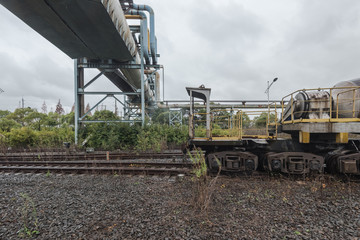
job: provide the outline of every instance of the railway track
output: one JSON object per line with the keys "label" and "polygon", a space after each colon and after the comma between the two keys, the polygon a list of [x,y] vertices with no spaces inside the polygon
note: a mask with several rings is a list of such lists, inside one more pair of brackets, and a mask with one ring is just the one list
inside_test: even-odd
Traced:
{"label": "railway track", "polygon": [[71,153],[61,152],[33,152],[29,153],[6,153],[0,154],[0,161],[63,161],[92,160],[103,160],[107,159],[112,160],[121,160],[144,159],[181,159],[187,156],[179,152],[152,153],[140,153],[142,154],[127,152],[129,153],[94,152],[96,153],[76,152]]}
{"label": "railway track", "polygon": [[165,162],[167,163],[155,162],[136,162],[116,161],[96,160],[94,161],[0,161],[0,172],[15,172],[38,173],[59,173],[70,174],[68,173],[79,174],[85,173],[92,174],[133,174],[156,175],[169,175],[171,176],[181,174],[186,174],[190,173],[191,163],[173,163]]}
{"label": "railway track", "polygon": [[[189,175],[193,166],[191,162],[172,162],[168,161],[164,162],[154,161],[142,161],[136,160],[132,161],[122,160],[81,160],[71,161],[67,160],[57,161],[35,161],[23,160],[19,161],[15,160],[2,160],[0,162],[0,173],[12,172],[19,173],[42,173],[79,174],[111,174],[150,175],[176,176],[180,174]],[[271,179],[304,180],[315,180],[324,179],[328,181],[332,180],[332,181],[355,182],[360,183],[360,179],[359,176],[354,176],[331,174],[302,175],[270,174],[268,172],[260,171],[254,171],[252,172],[224,172],[219,176],[222,178],[230,178],[253,179],[264,180],[266,181]],[[210,176],[215,177],[217,173],[210,173]]]}

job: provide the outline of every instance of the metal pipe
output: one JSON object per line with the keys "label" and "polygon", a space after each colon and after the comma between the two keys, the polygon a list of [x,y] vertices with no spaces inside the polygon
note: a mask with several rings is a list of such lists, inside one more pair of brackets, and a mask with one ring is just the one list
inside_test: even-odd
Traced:
{"label": "metal pipe", "polygon": [[[227,108],[246,109],[264,109],[265,111],[268,110],[268,106],[265,104],[261,105],[257,104],[250,104],[246,105],[238,104],[220,104],[222,105],[216,104],[210,104],[210,107],[213,109],[223,109]],[[171,104],[165,103],[161,102],[163,103],[157,103],[157,107],[160,108],[166,109],[169,108],[188,108],[191,106],[188,104]],[[194,105],[194,108],[206,108],[206,106],[204,105],[200,104],[198,105]],[[273,109],[276,107],[273,105],[269,107],[271,108],[269,109]]]}
{"label": "metal pipe", "polygon": [[[144,70],[144,51],[141,51],[140,55],[141,67],[141,74],[140,72],[141,78],[141,114],[142,126],[144,129],[145,125],[145,87]],[[144,44],[144,38],[140,38],[140,43],[143,48]]]}
{"label": "metal pipe", "polygon": [[147,17],[145,13],[140,11],[130,9],[128,12],[130,15],[141,16],[141,37],[143,40],[143,44],[141,44],[142,52],[143,52],[146,63],[146,64],[150,64],[149,54],[148,43],[149,42],[148,38],[147,21]]}
{"label": "metal pipe", "polygon": [[154,65],[157,64],[157,43],[155,35],[155,15],[153,10],[150,6],[146,5],[138,5],[134,3],[133,2],[132,7],[133,9],[146,11],[149,13],[150,17],[150,42],[151,54],[152,60]]}
{"label": "metal pipe", "polygon": [[159,102],[160,100],[160,74],[157,72],[155,72],[155,87],[156,91],[155,92],[155,96],[156,102]]}
{"label": "metal pipe", "polygon": [[[267,106],[267,100],[213,100],[210,102],[217,103],[240,103],[243,105],[245,105],[249,103],[255,103],[266,104]],[[189,102],[189,100],[163,100],[163,102],[167,103],[180,102],[180,103],[185,102]],[[277,103],[281,104],[282,101],[280,100],[270,100],[270,102]],[[193,101],[197,103],[200,102],[204,102],[201,100],[195,100]],[[284,101],[284,103],[288,103],[290,101]]]}
{"label": "metal pipe", "polygon": [[80,122],[84,123],[128,123],[141,122],[141,120],[84,120]]}

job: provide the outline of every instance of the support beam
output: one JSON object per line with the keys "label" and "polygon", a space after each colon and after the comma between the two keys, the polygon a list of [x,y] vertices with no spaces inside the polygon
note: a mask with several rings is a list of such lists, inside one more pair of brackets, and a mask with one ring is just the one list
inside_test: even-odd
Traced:
{"label": "support beam", "polygon": [[97,80],[98,78],[104,74],[105,70],[102,71],[98,74],[91,80],[85,85],[83,89],[87,88],[87,87]]}
{"label": "support beam", "polygon": [[[81,63],[81,65],[80,66],[84,68],[91,68],[110,69],[141,69],[141,64],[131,63],[125,63],[121,64],[121,63],[116,64],[100,63],[92,62],[88,62],[90,63]],[[163,66],[159,65],[143,64],[145,68],[152,68],[159,69]]]}
{"label": "support beam", "polygon": [[75,58],[74,63],[74,79],[75,99],[75,145],[79,144],[78,143],[78,133],[80,125],[80,116],[84,115],[85,104],[84,103],[84,95],[79,93],[79,89],[83,88],[84,86],[84,69],[81,67],[79,65],[80,60]]}
{"label": "support beam", "polygon": [[83,92],[82,93],[81,88],[78,93],[80,95],[109,95],[107,94],[112,95],[128,95],[126,96],[135,95],[140,95],[140,93],[136,92],[103,92],[105,91],[97,92]]}
{"label": "support beam", "polygon": [[[146,126],[145,125],[145,86],[144,69],[144,55],[142,50],[141,52],[141,74],[140,72],[141,78],[141,113],[142,127]],[[141,36],[140,38],[140,42],[141,46],[144,46],[144,36]]]}
{"label": "support beam", "polygon": [[103,102],[109,95],[107,95],[96,104],[87,112],[83,115],[81,115],[80,119],[82,122],[84,118],[93,110]]}

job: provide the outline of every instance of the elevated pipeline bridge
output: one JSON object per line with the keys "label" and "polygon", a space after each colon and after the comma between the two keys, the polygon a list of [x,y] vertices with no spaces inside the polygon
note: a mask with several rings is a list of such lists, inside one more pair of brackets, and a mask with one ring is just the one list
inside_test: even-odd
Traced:
{"label": "elevated pipeline bridge", "polygon": [[[162,67],[158,62],[157,41],[155,33],[155,13],[149,5],[137,5],[131,0],[0,0],[0,4],[2,5],[63,52],[74,60],[75,130],[75,140],[77,144],[79,127],[82,123],[97,122],[102,120],[87,120],[86,116],[109,97],[113,98],[124,107],[124,117],[121,122],[145,122],[145,115],[149,110],[157,107],[173,109],[169,114],[169,121],[182,121],[181,111],[175,109],[190,108],[189,100],[160,101],[160,76],[159,72]],[[215,100],[212,108],[268,108],[266,101],[231,100],[224,101]],[[108,91],[88,91],[89,87],[103,75],[115,85],[114,90]],[[103,95],[102,99],[85,113],[85,97],[90,95]],[[86,69],[98,69],[99,73],[91,79],[85,79],[85,73]],[[201,108],[206,106],[201,104],[192,106],[196,108]]]}
{"label": "elevated pipeline bridge", "polygon": [[[144,124],[147,108],[155,105],[159,97],[160,79],[158,71],[161,67],[158,63],[157,42],[155,31],[155,15],[153,9],[147,5],[137,5],[131,0],[0,0],[0,4],[6,8],[63,52],[74,60],[75,104],[75,140],[77,144],[78,128],[88,114],[106,99],[112,97],[125,108],[124,121],[139,121]],[[86,89],[103,74],[118,88],[110,92],[99,91],[95,92],[90,92]],[[90,111],[85,113],[85,95],[105,95]],[[99,69],[100,73],[86,82],[84,71],[91,68]],[[137,25],[128,25],[128,19],[138,19],[141,23]],[[125,96],[121,101],[119,96]]]}

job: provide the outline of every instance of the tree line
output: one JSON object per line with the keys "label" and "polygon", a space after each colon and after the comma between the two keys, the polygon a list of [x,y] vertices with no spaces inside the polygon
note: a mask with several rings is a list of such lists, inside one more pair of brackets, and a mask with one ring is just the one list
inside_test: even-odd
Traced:
{"label": "tree line", "polygon": [[[164,124],[148,122],[143,129],[140,123],[126,123],[110,122],[113,120],[120,120],[120,117],[111,111],[107,110],[101,110],[96,112],[91,116],[87,116],[85,120],[103,120],[108,122],[89,123],[81,125],[79,131],[79,147],[91,147],[100,150],[116,150],[114,149],[145,151],[151,150],[158,151],[180,145],[186,142],[188,130],[186,126],[169,126]],[[20,108],[12,112],[5,110],[0,110],[0,144],[4,147],[27,148],[39,148],[62,147],[65,141],[73,145],[74,143],[74,112],[66,114],[62,111],[58,111],[46,113],[39,112],[35,109],[31,108]]]}
{"label": "tree line", "polygon": [[[92,115],[86,116],[86,120],[103,120],[108,122],[87,123],[80,126],[79,131],[79,147],[90,147],[99,150],[116,150],[114,149],[145,151],[151,150],[155,151],[159,151],[184,144],[188,138],[188,114],[187,110],[183,110],[183,123],[175,126],[169,126],[169,111],[165,109],[156,109],[151,116],[151,121],[147,118],[147,123],[143,129],[140,123],[127,123],[111,122],[113,120],[122,120],[117,114],[108,110],[101,110],[97,111]],[[33,108],[19,108],[12,112],[5,110],[0,110],[0,144],[4,147],[27,148],[40,148],[63,147],[64,142],[68,142],[74,146],[74,112],[65,114],[59,102],[54,112],[45,113],[44,109],[40,112]],[[253,127],[264,127],[266,122],[267,113],[262,113],[261,115],[251,120],[246,114],[242,115],[244,128]],[[220,111],[216,114],[228,115],[235,114],[224,110],[223,112]],[[199,109],[198,113],[204,112],[204,109]],[[270,118],[275,119],[274,114]]]}

